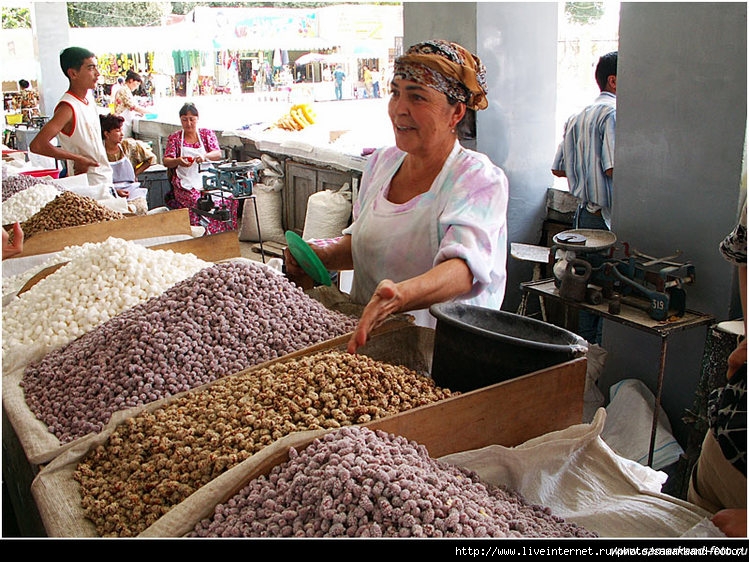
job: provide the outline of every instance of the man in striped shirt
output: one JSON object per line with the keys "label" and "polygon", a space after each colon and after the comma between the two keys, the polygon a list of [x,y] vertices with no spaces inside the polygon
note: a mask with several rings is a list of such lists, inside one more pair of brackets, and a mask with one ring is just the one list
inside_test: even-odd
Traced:
{"label": "man in striped shirt", "polygon": [[600,57],[595,72],[595,78],[600,90],[600,94],[593,103],[568,119],[565,125],[563,139],[557,150],[552,167],[552,172],[555,176],[568,178],[569,192],[581,201],[574,218],[573,228],[600,229],[610,230],[611,226],[610,212],[612,197],[614,158],[614,140],[616,117],[616,92],[618,52],[614,51]]}

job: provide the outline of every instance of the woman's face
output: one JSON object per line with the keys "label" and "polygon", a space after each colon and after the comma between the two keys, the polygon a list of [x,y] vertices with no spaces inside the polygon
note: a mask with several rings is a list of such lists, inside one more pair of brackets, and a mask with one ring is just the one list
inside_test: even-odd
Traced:
{"label": "woman's face", "polygon": [[123,141],[124,135],[122,127],[118,127],[104,132],[104,138],[105,144],[116,145]]}
{"label": "woman's face", "polygon": [[193,132],[197,131],[198,120],[198,116],[190,113],[180,116],[180,120],[182,127],[185,132]]}
{"label": "woman's face", "polygon": [[135,80],[127,80],[126,83],[127,86],[131,92],[135,91],[140,86],[140,82],[139,82]]}
{"label": "woman's face", "polygon": [[455,137],[452,131],[465,113],[465,106],[461,103],[450,105],[445,94],[416,82],[395,77],[391,84],[391,95],[388,106],[388,111],[393,127],[397,147],[406,152],[419,155],[428,155],[436,149],[448,145],[452,146]]}

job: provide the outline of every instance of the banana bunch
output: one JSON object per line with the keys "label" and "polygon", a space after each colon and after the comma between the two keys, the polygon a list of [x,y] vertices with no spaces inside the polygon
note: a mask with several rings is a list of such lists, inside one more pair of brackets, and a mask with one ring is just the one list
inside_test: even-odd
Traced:
{"label": "banana bunch", "polygon": [[303,103],[293,105],[290,110],[276,121],[275,126],[282,129],[292,131],[299,131],[315,123],[316,119],[316,114],[309,104]]}

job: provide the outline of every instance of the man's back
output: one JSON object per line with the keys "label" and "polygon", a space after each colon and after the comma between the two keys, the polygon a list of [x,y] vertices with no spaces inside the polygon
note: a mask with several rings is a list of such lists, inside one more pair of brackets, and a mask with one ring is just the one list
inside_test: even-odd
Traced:
{"label": "man's back", "polygon": [[559,145],[553,168],[564,171],[569,183],[570,193],[584,201],[602,207],[609,207],[611,200],[612,178],[606,171],[614,168],[614,153],[616,114],[615,96],[605,91],[594,102],[579,113],[569,118],[565,125],[563,140]]}

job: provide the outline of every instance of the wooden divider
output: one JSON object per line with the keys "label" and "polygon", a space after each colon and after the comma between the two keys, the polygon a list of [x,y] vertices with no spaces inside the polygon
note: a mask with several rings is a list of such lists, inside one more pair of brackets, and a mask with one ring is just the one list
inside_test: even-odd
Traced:
{"label": "wooden divider", "polygon": [[191,235],[192,231],[189,220],[189,209],[177,209],[171,211],[149,215],[143,215],[73,227],[36,233],[24,242],[24,251],[19,257],[36,255],[61,251],[68,246],[75,246],[90,242],[95,243],[104,241],[110,237],[120,238],[126,240],[133,240],[176,235]]}

